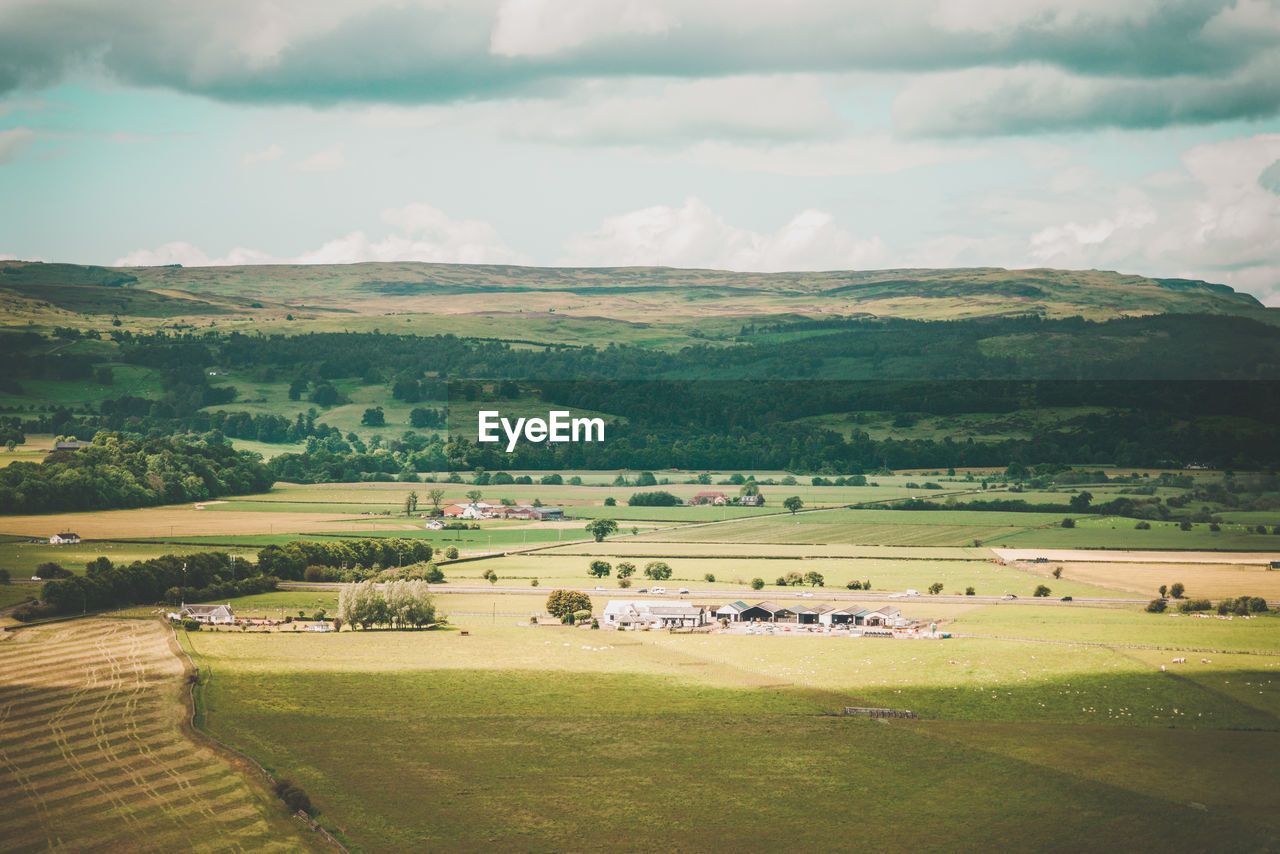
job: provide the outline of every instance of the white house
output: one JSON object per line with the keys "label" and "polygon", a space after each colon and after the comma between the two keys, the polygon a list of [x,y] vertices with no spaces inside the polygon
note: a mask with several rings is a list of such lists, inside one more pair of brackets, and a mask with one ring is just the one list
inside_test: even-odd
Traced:
{"label": "white house", "polygon": [[69,544],[78,544],[82,541],[77,533],[71,532],[62,532],[54,535],[49,538],[49,543],[54,545]]}
{"label": "white house", "polygon": [[184,603],[176,614],[172,613],[168,615],[170,619],[193,619],[201,623],[213,625],[232,625],[235,621],[234,614],[229,603],[224,605],[188,605]]}
{"label": "white house", "polygon": [[708,621],[709,615],[706,609],[688,604],[646,600],[610,600],[601,615],[602,627],[618,629],[647,627],[654,628],[681,627],[693,627],[705,625]]}
{"label": "white house", "polygon": [[438,520],[432,520],[427,522],[424,526],[425,530],[443,530],[445,527],[445,522]]}

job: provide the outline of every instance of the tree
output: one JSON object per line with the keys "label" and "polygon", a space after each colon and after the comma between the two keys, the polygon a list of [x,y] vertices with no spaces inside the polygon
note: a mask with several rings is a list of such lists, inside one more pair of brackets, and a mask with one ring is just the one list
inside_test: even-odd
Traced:
{"label": "tree", "polygon": [[819,586],[825,586],[825,581],[824,577],[821,573],[814,571],[807,571],[804,576],[804,581],[812,587]]}
{"label": "tree", "polygon": [[804,583],[805,577],[796,571],[789,571],[780,581],[788,586],[799,586]]}
{"label": "tree", "polygon": [[601,542],[609,535],[617,531],[618,525],[615,520],[603,519],[596,519],[586,525],[585,528],[593,537],[596,542]]}
{"label": "tree", "polygon": [[482,578],[488,580],[491,584],[495,584],[498,579],[497,573],[491,568],[488,568],[482,574]]}
{"label": "tree", "polygon": [[1050,588],[1043,584],[1037,586],[1033,592],[1033,596],[1042,598],[1050,596],[1051,592]]}
{"label": "tree", "polygon": [[473,504],[479,503],[483,494],[481,490],[477,489],[474,489],[467,491],[466,495],[470,502]]}
{"label": "tree", "polygon": [[764,579],[757,577],[752,579],[751,584],[751,588],[754,590],[759,590],[763,588],[765,584]]}
{"label": "tree", "polygon": [[444,551],[444,557],[450,560],[454,560],[458,558],[459,552],[456,546],[449,546]]}
{"label": "tree", "polygon": [[71,578],[74,574],[57,563],[49,562],[44,562],[37,565],[34,574],[44,580]]}
{"label": "tree", "polygon": [[664,562],[660,561],[654,561],[646,564],[643,571],[645,576],[655,581],[670,579],[672,575],[672,568]]}
{"label": "tree", "polygon": [[933,582],[927,589],[930,594],[935,595],[939,594],[942,590],[944,585],[940,582]]}
{"label": "tree", "polygon": [[609,496],[604,499],[604,506],[616,506],[616,498]]}
{"label": "tree", "polygon": [[11,579],[9,569],[0,569],[0,585],[9,584]]}
{"label": "tree", "polygon": [[657,485],[657,480],[653,473],[648,471],[643,471],[636,477],[635,485],[639,487]]}
{"label": "tree", "polygon": [[1166,598],[1168,589],[1168,586],[1163,584],[1157,589],[1161,599]]}
{"label": "tree", "polygon": [[1169,594],[1173,599],[1182,599],[1186,588],[1180,581],[1171,585],[1169,589]]}
{"label": "tree", "polygon": [[792,496],[787,498],[782,502],[784,508],[790,511],[793,515],[804,506],[803,500],[798,496]]}
{"label": "tree", "polygon": [[716,579],[715,575],[711,573],[704,574],[704,581],[708,583],[715,583]]}
{"label": "tree", "polygon": [[404,503],[406,516],[408,516],[415,512],[418,504],[418,496],[416,491],[410,491],[406,497]]}
{"label": "tree", "polygon": [[1063,566],[1056,566],[1051,575],[1056,579],[1060,579],[1062,575],[1063,571]]}
{"label": "tree", "polygon": [[1153,600],[1146,606],[1145,611],[1153,613],[1161,613],[1165,611],[1167,607],[1166,602],[1164,598],[1158,598]]}
{"label": "tree", "polygon": [[747,480],[740,488],[739,493],[742,496],[758,496],[760,493],[760,489],[753,477]]}
{"label": "tree", "polygon": [[636,569],[635,565],[629,562],[623,562],[617,563],[616,572],[618,578],[627,578],[633,575]]}
{"label": "tree", "polygon": [[965,596],[971,596],[975,595],[975,589],[972,585],[965,588]]}
{"label": "tree", "polygon": [[610,575],[612,570],[612,566],[609,562],[602,560],[595,560],[590,563],[588,573],[591,576],[598,578],[606,577]]}
{"label": "tree", "polygon": [[1182,531],[1188,531],[1192,530],[1192,524],[1190,520],[1183,519],[1179,524],[1179,529]]}
{"label": "tree", "polygon": [[1086,512],[1094,497],[1088,491],[1082,491],[1072,497],[1069,501],[1069,507],[1073,512],[1082,513]]}
{"label": "tree", "polygon": [[591,601],[588,595],[579,591],[557,589],[548,596],[546,606],[547,612],[564,622],[571,618],[574,613],[583,610],[590,612],[591,608]]}
{"label": "tree", "polygon": [[1075,520],[1070,517],[1065,517],[1061,523],[1061,527],[1065,529],[1073,529],[1075,526]]}

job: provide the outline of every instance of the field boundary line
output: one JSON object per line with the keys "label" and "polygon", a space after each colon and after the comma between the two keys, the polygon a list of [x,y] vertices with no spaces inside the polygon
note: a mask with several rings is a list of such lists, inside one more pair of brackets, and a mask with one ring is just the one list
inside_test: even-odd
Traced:
{"label": "field boundary line", "polygon": [[[167,624],[171,650],[176,650],[175,655],[183,662],[187,688],[185,695],[188,714],[183,717],[181,729],[194,740],[203,743],[215,752],[228,759],[234,770],[237,764],[241,763],[258,772],[268,785],[268,797],[272,805],[279,806],[270,794],[277,781],[270,771],[250,755],[221,741],[203,728],[203,690],[197,700],[197,689],[202,689],[204,685],[200,667],[179,639],[177,626]],[[310,830],[320,833],[327,842],[345,854],[351,854],[350,849],[315,819],[308,817],[307,822]],[[212,675],[212,668],[206,663],[204,668]]]}

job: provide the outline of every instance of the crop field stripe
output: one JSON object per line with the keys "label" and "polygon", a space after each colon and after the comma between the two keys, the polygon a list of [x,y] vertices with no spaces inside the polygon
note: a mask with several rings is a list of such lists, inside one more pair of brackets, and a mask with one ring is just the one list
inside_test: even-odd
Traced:
{"label": "crop field stripe", "polygon": [[177,698],[183,667],[169,646],[168,629],[150,621],[92,619],[27,629],[0,647],[0,676],[7,685],[0,694],[0,787],[10,796],[0,801],[0,822],[6,829],[5,850],[190,850],[281,851],[311,848],[279,808],[248,787],[236,771],[206,747],[195,745],[178,730],[184,712]]}

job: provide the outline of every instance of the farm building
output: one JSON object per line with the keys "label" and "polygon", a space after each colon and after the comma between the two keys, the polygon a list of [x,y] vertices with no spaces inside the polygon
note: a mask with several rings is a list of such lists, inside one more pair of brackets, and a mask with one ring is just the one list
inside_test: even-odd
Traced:
{"label": "farm building", "polygon": [[857,625],[857,614],[866,612],[859,604],[842,607],[826,606],[819,613],[818,622],[824,626]]}
{"label": "farm building", "polygon": [[681,627],[694,627],[706,625],[710,616],[708,610],[694,605],[646,600],[610,600],[601,615],[603,627],[621,629],[647,627],[654,628]]}
{"label": "farm building", "polygon": [[424,526],[425,530],[443,530],[445,527],[445,523],[439,520],[432,520],[427,522]]}
{"label": "farm building", "polygon": [[75,451],[92,446],[92,442],[72,439],[68,440],[63,440],[55,442],[54,451]]}
{"label": "farm building", "polygon": [[234,613],[229,603],[224,605],[188,605],[184,603],[176,614],[169,614],[170,619],[176,618],[181,619],[193,619],[201,623],[213,625],[232,625],[235,621]]}
{"label": "farm building", "polygon": [[49,538],[49,543],[54,545],[73,544],[78,544],[82,541],[80,537],[77,533],[71,532],[62,532],[54,535]]}
{"label": "farm building", "polygon": [[745,495],[741,497],[739,501],[740,505],[749,506],[763,506],[765,502],[763,495],[756,494],[758,495]]}
{"label": "farm building", "polygon": [[732,622],[741,621],[743,612],[750,607],[741,601],[736,601],[719,607],[715,612],[716,617],[728,620]]}
{"label": "farm building", "polygon": [[714,505],[718,506],[727,504],[728,500],[723,492],[715,491],[705,491],[696,493],[694,497],[688,501],[690,505]]}
{"label": "farm building", "polygon": [[797,623],[802,625],[811,624],[819,624],[820,611],[816,608],[804,605],[800,605],[790,609],[795,616]]}
{"label": "farm building", "polygon": [[740,619],[746,621],[753,620],[771,622],[778,622],[794,616],[794,611],[771,602],[762,602],[748,608],[741,612]]}
{"label": "farm building", "polygon": [[533,518],[540,521],[562,521],[564,518],[564,513],[562,509],[557,507],[536,507],[531,509]]}

